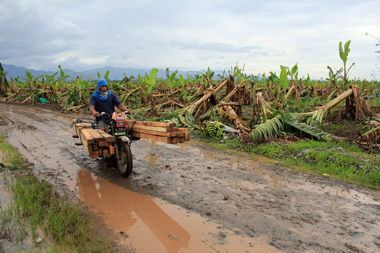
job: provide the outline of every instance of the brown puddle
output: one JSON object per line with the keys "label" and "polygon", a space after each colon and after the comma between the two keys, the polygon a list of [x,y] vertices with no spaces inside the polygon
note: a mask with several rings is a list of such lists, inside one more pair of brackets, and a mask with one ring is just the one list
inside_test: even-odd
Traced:
{"label": "brown puddle", "polygon": [[240,235],[236,235],[235,232],[222,228],[218,225],[209,221],[197,214],[188,212],[180,207],[156,198],[136,193],[111,183],[105,179],[95,176],[89,172],[83,169],[78,171],[77,176],[77,187],[79,198],[89,207],[93,207],[98,214],[102,214],[107,225],[118,233],[124,233],[128,236],[119,243],[130,246],[138,252],[213,252],[283,252],[268,244],[272,241],[270,236],[263,236],[259,238],[247,238]]}

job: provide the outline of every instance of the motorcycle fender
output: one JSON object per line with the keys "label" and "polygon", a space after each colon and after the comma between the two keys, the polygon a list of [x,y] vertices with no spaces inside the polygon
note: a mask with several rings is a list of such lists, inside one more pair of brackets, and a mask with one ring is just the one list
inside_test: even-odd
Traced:
{"label": "motorcycle fender", "polygon": [[122,141],[128,143],[129,144],[130,143],[130,139],[126,136],[123,136],[119,137]]}

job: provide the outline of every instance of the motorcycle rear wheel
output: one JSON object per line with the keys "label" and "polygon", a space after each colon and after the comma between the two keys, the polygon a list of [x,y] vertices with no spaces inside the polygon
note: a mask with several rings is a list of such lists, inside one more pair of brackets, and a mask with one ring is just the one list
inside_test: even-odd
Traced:
{"label": "motorcycle rear wheel", "polygon": [[117,146],[119,155],[119,159],[117,159],[117,166],[120,172],[124,177],[128,177],[132,172],[133,164],[132,158],[132,154],[130,148],[130,146],[122,141],[123,140],[119,139],[117,141]]}

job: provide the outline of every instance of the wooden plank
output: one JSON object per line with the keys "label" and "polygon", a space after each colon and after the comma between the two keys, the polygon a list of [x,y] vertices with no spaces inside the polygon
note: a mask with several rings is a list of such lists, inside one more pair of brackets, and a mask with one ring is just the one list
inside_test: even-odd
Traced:
{"label": "wooden plank", "polygon": [[175,137],[173,138],[172,139],[171,144],[177,144],[178,143],[178,139],[179,138]]}
{"label": "wooden plank", "polygon": [[93,151],[98,151],[99,148],[97,143],[93,143],[95,144],[92,144],[93,148]]}
{"label": "wooden plank", "polygon": [[98,151],[93,151],[93,156],[96,160],[98,157]]}
{"label": "wooden plank", "polygon": [[178,132],[164,132],[154,131],[143,129],[137,128],[133,128],[133,130],[131,131],[136,132],[143,133],[153,135],[159,136],[172,137],[184,137],[185,135],[184,133]]}
{"label": "wooden plank", "polygon": [[78,129],[77,124],[74,125],[75,134],[73,134],[79,136],[80,131],[79,133],[79,127]]}
{"label": "wooden plank", "polygon": [[115,153],[115,148],[113,146],[109,146],[109,151],[110,155],[116,154]]}
{"label": "wooden plank", "polygon": [[158,127],[171,128],[176,126],[176,124],[174,123],[166,123],[160,122],[142,121],[137,121],[129,119],[127,122],[128,125],[132,125],[135,121],[134,126],[138,125],[145,126],[151,126]]}
{"label": "wooden plank", "polygon": [[91,123],[75,123],[75,126],[78,127],[91,127]]}
{"label": "wooden plank", "polygon": [[89,133],[87,128],[82,128],[81,130],[80,128],[80,132],[82,143],[84,139],[85,141],[86,139],[86,143],[88,144],[92,144],[96,142],[95,141],[90,133]]}
{"label": "wooden plank", "polygon": [[[132,129],[132,131],[136,129],[141,129],[153,131],[164,132],[173,132],[173,128],[160,127],[150,126],[134,125]],[[130,127],[133,125],[128,123],[128,126]]]}
{"label": "wooden plank", "polygon": [[103,155],[104,159],[105,158],[110,156],[109,153],[108,149],[103,149],[103,153],[102,151]]}
{"label": "wooden plank", "polygon": [[99,132],[94,129],[88,129],[88,131],[92,136],[94,138],[95,142],[103,141],[105,140],[103,136],[98,133]]}
{"label": "wooden plank", "polygon": [[[185,134],[184,138],[185,136],[185,141],[186,141],[190,140],[188,132],[188,129],[186,128],[177,128],[178,131],[184,133]],[[181,137],[183,136],[178,136]]]}
{"label": "wooden plank", "polygon": [[85,127],[91,127],[91,123],[77,123],[74,125],[75,127],[76,136],[77,135],[81,134],[80,133],[80,131],[79,130]]}
{"label": "wooden plank", "polygon": [[115,137],[111,135],[110,135],[99,129],[95,129],[104,139],[107,142],[113,142],[115,141]]}
{"label": "wooden plank", "polygon": [[179,139],[179,143],[184,143],[185,141],[185,137],[180,137]]}
{"label": "wooden plank", "polygon": [[156,136],[142,133],[134,132],[133,131],[132,136],[140,138],[148,139],[149,140],[161,142],[165,143],[169,143],[170,145],[172,137],[171,139],[171,137]]}
{"label": "wooden plank", "polygon": [[87,143],[87,140],[83,139],[82,139],[83,146],[85,147],[85,151],[86,150],[89,157],[93,157],[93,154],[92,145]]}
{"label": "wooden plank", "polygon": [[97,143],[99,147],[103,147],[112,146],[112,142],[100,141]]}
{"label": "wooden plank", "polygon": [[104,149],[100,148],[98,150],[98,156],[103,156],[103,150]]}

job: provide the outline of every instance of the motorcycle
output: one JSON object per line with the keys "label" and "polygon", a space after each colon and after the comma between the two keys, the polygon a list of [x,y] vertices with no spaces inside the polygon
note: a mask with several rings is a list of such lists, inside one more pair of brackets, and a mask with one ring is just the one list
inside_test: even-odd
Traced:
{"label": "motorcycle", "polygon": [[117,164],[117,168],[124,177],[128,177],[132,173],[133,165],[131,148],[130,148],[132,140],[137,140],[131,136],[131,138],[128,137],[128,126],[126,121],[127,117],[126,114],[129,114],[129,112],[113,112],[112,116],[107,113],[103,112],[97,117],[102,117],[105,122],[106,127],[105,132],[115,137],[115,142],[112,144],[115,149],[115,154],[111,156],[111,159],[115,159]]}

